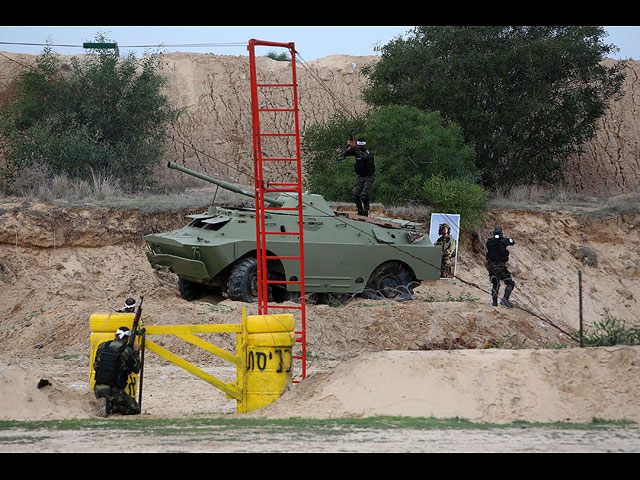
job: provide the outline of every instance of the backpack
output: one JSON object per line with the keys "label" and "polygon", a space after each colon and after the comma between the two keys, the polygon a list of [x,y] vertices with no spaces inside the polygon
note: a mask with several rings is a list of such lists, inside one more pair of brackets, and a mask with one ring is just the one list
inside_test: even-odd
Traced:
{"label": "backpack", "polygon": [[123,344],[116,350],[110,349],[111,341],[109,341],[101,351],[99,363],[95,373],[95,384],[105,384],[111,386],[116,386],[123,389],[126,385],[122,385],[122,379],[119,370],[119,359],[121,354],[127,346],[126,342]]}

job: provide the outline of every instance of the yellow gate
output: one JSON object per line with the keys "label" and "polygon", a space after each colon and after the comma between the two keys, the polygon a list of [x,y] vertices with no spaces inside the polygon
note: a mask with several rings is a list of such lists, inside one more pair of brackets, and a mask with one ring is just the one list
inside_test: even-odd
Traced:
{"label": "yellow gate", "polygon": [[[243,307],[241,324],[213,324],[157,326],[145,326],[145,348],[175,364],[226,393],[227,397],[237,400],[237,413],[245,413],[266,406],[279,398],[292,377],[292,348],[295,340],[293,315],[287,314],[246,316],[246,311]],[[148,338],[149,335],[162,335],[172,334],[229,362],[236,366],[237,377],[235,382],[224,382],[162,347]],[[90,377],[90,389],[94,390],[95,374],[93,363],[97,346],[107,340],[112,340],[118,327],[125,326],[132,328],[134,313],[126,314],[95,314],[90,317],[91,340]],[[196,336],[199,333],[236,333],[236,354],[231,353]],[[131,374],[125,391],[134,398],[137,390],[137,374]]]}

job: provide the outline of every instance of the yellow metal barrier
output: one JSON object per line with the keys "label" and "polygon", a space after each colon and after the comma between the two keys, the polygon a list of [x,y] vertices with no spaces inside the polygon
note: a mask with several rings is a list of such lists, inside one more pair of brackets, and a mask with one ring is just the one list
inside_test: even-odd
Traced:
{"label": "yellow metal barrier", "polygon": [[[93,390],[95,383],[95,372],[93,365],[97,348],[102,343],[114,339],[116,330],[121,326],[127,326],[130,330],[133,327],[134,313],[116,313],[112,314],[95,314],[90,316],[90,328],[91,332],[90,337],[90,389]],[[127,385],[124,391],[131,396],[136,397],[138,375],[133,373],[129,375]]]}
{"label": "yellow metal barrier", "polygon": [[[226,393],[228,398],[237,400],[237,413],[245,413],[266,406],[279,398],[292,377],[292,348],[295,342],[294,327],[294,318],[290,314],[246,316],[246,311],[243,307],[242,324],[162,326],[145,326],[145,348],[170,361]],[[172,334],[237,366],[237,378],[235,382],[226,383],[170,352],[149,339],[148,335]],[[95,380],[93,362],[97,346],[102,342],[113,339],[116,329],[121,326],[132,328],[134,313],[129,314],[95,314],[90,317],[91,338],[90,387],[93,391]],[[230,353],[196,336],[197,333],[236,333],[236,355]],[[137,384],[137,375],[132,374],[126,392],[135,397]]]}

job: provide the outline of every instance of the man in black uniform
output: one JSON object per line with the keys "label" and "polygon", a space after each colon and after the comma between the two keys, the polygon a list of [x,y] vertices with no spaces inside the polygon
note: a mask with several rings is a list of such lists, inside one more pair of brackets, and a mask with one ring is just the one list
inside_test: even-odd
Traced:
{"label": "man in black uniform", "polygon": [[358,138],[356,142],[349,140],[347,150],[342,154],[343,158],[350,156],[356,156],[356,161],[354,167],[357,175],[356,182],[352,193],[352,197],[358,211],[358,215],[368,216],[371,189],[375,178],[374,154],[366,147],[366,142],[364,138]]}
{"label": "man in black uniform", "polygon": [[486,265],[492,285],[492,306],[498,306],[497,300],[501,281],[505,282],[505,290],[504,295],[500,302],[501,304],[511,308],[514,305],[509,302],[509,297],[515,285],[508,268],[509,252],[506,248],[515,244],[513,239],[503,237],[502,227],[496,226],[493,231],[492,237],[487,240],[486,245]]}

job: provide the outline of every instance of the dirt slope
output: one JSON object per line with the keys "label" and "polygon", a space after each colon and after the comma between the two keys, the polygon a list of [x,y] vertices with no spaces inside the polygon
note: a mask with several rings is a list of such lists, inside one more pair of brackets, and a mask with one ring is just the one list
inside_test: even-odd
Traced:
{"label": "dirt slope", "polygon": [[[578,328],[577,269],[583,270],[584,318],[587,324],[599,320],[605,307],[629,325],[636,324],[640,289],[638,266],[640,215],[623,215],[598,221],[556,212],[538,213],[506,209],[489,214],[488,225],[499,224],[518,242],[512,249],[512,268],[518,285],[513,297],[521,308],[491,307],[479,240],[462,236],[457,279],[429,282],[417,288],[414,302],[373,301],[356,298],[345,307],[308,306],[307,322],[310,377],[300,385],[310,384],[291,400],[282,399],[274,416],[285,411],[313,416],[397,415],[451,415],[489,421],[517,419],[542,420],[569,418],[576,420],[596,416],[635,418],[636,412],[638,350],[634,348],[607,350],[485,350],[487,346],[537,348],[557,344],[576,345],[564,333]],[[0,409],[2,418],[51,418],[95,415],[93,400],[88,390],[89,314],[116,311],[127,296],[145,295],[145,324],[240,323],[242,306],[256,314],[255,306],[211,297],[190,304],[179,297],[173,274],[154,272],[146,261],[140,239],[146,232],[167,229],[183,224],[183,212],[144,213],[136,209],[64,208],[41,205],[5,205],[0,212],[0,337],[3,347],[0,357]],[[202,411],[234,413],[236,405],[222,393],[157,357],[149,357],[145,385],[145,411],[154,416],[180,416]],[[173,338],[164,336],[158,343],[232,382],[235,372],[224,363]],[[423,398],[419,403],[391,401],[395,406],[381,405],[380,384],[399,394]],[[597,265],[589,266],[576,256],[581,246],[589,246],[597,255]],[[233,352],[235,339],[222,334],[210,340]],[[578,413],[568,414],[567,403],[579,400],[585,403]],[[331,413],[321,408],[326,397],[335,398]],[[54,386],[35,389],[40,378],[48,378]],[[549,395],[554,401],[538,405],[534,399]],[[336,371],[313,377],[343,363]],[[611,244],[625,246],[612,253]],[[459,399],[449,403],[447,394]],[[444,353],[433,349],[458,350]]]}

